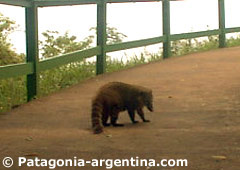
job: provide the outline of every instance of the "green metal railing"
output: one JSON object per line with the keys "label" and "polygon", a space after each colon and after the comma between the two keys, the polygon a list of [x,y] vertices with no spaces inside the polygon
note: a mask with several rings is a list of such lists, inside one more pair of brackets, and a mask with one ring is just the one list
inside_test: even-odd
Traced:
{"label": "green metal railing", "polygon": [[[105,61],[106,53],[116,51],[145,46],[154,44],[163,43],[163,57],[166,58],[170,57],[171,53],[171,41],[215,35],[219,35],[219,47],[222,48],[226,46],[226,33],[240,32],[240,27],[230,28],[225,28],[225,13],[224,0],[218,0],[219,18],[219,29],[213,30],[180,34],[170,34],[170,4],[169,0],[162,0],[162,5],[163,35],[158,37],[151,38],[109,45],[106,44],[106,19],[107,11],[106,9],[107,3],[132,2],[144,2],[161,1],[159,0],[0,0],[0,4],[5,4],[25,7],[26,15],[26,39],[27,49],[26,53],[27,57],[26,63],[22,64],[9,65],[0,67],[0,79],[10,78],[17,76],[27,75],[27,95],[28,101],[34,98],[38,93],[38,74],[42,71],[73,62],[82,60],[89,57],[97,56],[96,73],[101,74],[105,72]],[[81,4],[97,4],[97,46],[93,48],[85,50],[70,53],[44,60],[39,62],[38,51],[38,7],[73,5],[79,5]]]}

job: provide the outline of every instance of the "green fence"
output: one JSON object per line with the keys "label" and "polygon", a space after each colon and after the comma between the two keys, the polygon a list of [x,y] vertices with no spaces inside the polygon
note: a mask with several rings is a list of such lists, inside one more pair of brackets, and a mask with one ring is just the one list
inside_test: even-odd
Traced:
{"label": "green fence", "polygon": [[[170,34],[170,4],[169,0],[162,0],[162,6],[163,36],[156,37],[152,38],[109,45],[106,44],[106,20],[107,12],[106,8],[108,3],[133,2],[145,2],[160,1],[158,0],[0,0],[0,4],[5,4],[25,7],[26,15],[26,39],[27,49],[26,53],[27,57],[27,62],[23,64],[9,65],[0,67],[0,79],[9,78],[16,76],[27,75],[27,95],[28,101],[35,97],[38,93],[38,78],[39,72],[76,61],[80,61],[87,57],[97,56],[96,73],[101,74],[105,72],[105,59],[106,53],[116,51],[145,46],[159,43],[163,43],[163,58],[168,58],[171,54],[171,41],[215,35],[219,35],[219,47],[221,48],[226,46],[226,33],[240,32],[240,27],[230,28],[225,28],[225,13],[224,0],[218,0],[219,18],[219,29],[213,30],[189,33],[181,34]],[[38,52],[38,7],[56,6],[73,5],[80,5],[82,4],[97,4],[97,46],[93,48],[66,54],[41,61],[39,61]]]}

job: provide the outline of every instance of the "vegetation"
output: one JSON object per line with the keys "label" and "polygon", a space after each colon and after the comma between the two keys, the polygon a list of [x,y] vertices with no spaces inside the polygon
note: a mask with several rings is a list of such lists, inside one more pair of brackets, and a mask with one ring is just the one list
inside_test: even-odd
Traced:
{"label": "vegetation", "polygon": [[234,37],[230,37],[228,40],[227,38],[227,43],[229,47],[239,46],[240,44],[240,34],[239,34]]}
{"label": "vegetation", "polygon": [[[87,59],[80,62],[76,62],[40,73],[40,92],[39,96],[43,96],[63,88],[70,86],[88,78],[95,76],[95,60],[93,59]],[[62,35],[55,31],[47,31],[42,33],[44,40],[39,42],[41,60],[55,56],[71,52],[73,51],[86,49],[91,47],[95,40],[95,35],[91,35],[80,41],[78,41],[76,36],[72,36],[67,32]],[[21,77],[0,80],[0,112],[8,110],[21,104],[26,102],[26,76]],[[0,65],[19,63],[24,61],[25,56],[22,54],[17,54],[13,49],[8,37],[10,33],[16,30],[17,26],[14,22],[0,14]],[[203,51],[216,48],[218,47],[218,36],[210,36],[204,38],[183,40],[172,42],[172,55],[177,56],[199,51]],[[124,56],[129,59],[123,57],[120,59],[113,59],[109,56],[107,56],[107,66],[106,71],[111,72],[141,64],[154,61],[158,61],[162,59],[162,49],[159,49],[159,53],[151,53],[146,50],[139,55],[136,55],[132,57]],[[122,42],[126,35],[118,32],[116,28],[107,27],[107,35],[108,39],[107,44],[112,44]],[[240,36],[238,35],[237,37],[228,39],[227,42],[229,46],[233,46],[240,45]],[[89,30],[95,32],[96,28],[92,28]]]}
{"label": "vegetation", "polygon": [[75,36],[70,36],[68,32],[67,32],[63,35],[59,35],[59,32],[55,31],[51,31],[47,30],[47,31],[42,33],[42,34],[45,39],[44,41],[40,41],[40,52],[43,59],[50,58],[59,55],[75,51],[80,50],[86,49],[90,47],[93,42],[93,36],[89,36],[87,37],[82,41],[77,41],[77,37]]}
{"label": "vegetation", "polygon": [[25,61],[24,60],[24,54],[18,54],[13,50],[12,49],[12,45],[9,41],[9,34],[10,34],[17,29],[17,26],[14,21],[10,20],[8,17],[4,17],[0,12],[0,66],[9,64],[13,64],[21,62]]}
{"label": "vegetation", "polygon": [[[0,82],[0,112],[6,110],[10,108],[14,105],[18,105],[26,101],[26,94],[25,96],[26,88],[26,82],[24,77],[19,77],[17,78],[13,78],[2,80]],[[18,27],[15,22],[11,20],[7,17],[4,17],[0,12],[0,66],[24,62],[24,54],[17,54],[12,48],[12,44],[11,44],[9,39],[9,35],[18,28]]]}

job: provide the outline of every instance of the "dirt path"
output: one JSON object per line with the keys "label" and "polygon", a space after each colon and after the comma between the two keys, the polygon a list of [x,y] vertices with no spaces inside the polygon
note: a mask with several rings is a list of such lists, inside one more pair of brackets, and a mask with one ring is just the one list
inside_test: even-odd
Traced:
{"label": "dirt path", "polygon": [[[148,168],[144,167],[122,167],[113,169],[147,169],[156,170],[163,169],[212,170],[240,170],[240,164],[240,47],[235,47],[194,54],[145,65],[130,69],[97,77],[60,92],[24,105],[7,113],[0,115],[0,162],[7,156],[13,157],[16,163],[18,156],[36,156],[47,159],[54,158],[82,158],[87,160],[105,158],[126,158],[136,157],[148,159],[152,158],[158,161],[162,159],[188,159],[188,168],[172,167],[163,168],[157,167]],[[90,109],[91,98],[99,87],[110,81],[119,81],[146,86],[153,89],[155,113],[149,113],[146,109],[146,118],[150,119],[152,123],[140,123],[135,125],[131,124],[127,114],[123,112],[120,116],[120,122],[126,123],[124,128],[105,128],[105,133],[100,135],[93,135],[90,129]],[[36,168],[18,167],[15,163],[13,169],[38,169]],[[89,166],[78,169],[105,169],[105,167],[95,168]],[[225,156],[218,159],[211,156]],[[0,170],[6,169],[0,164]],[[58,169],[75,169],[67,167]]]}

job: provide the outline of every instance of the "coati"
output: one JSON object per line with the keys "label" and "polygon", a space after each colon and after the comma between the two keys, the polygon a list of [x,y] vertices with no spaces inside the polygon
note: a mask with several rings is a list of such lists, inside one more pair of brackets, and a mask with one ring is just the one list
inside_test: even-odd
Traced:
{"label": "coati", "polygon": [[[152,94],[152,90],[141,86],[133,85],[128,84],[120,82],[110,82],[101,87],[92,101],[92,127],[95,134],[103,132],[103,126],[110,126],[111,124],[114,126],[123,126],[123,124],[118,124],[117,121],[119,112],[127,110],[133,124],[139,122],[135,120],[135,110],[144,122],[149,122],[149,120],[146,120],[144,116],[143,107],[146,106],[151,113],[153,110],[152,100],[153,100]],[[110,118],[110,123],[107,123],[109,116]]]}

